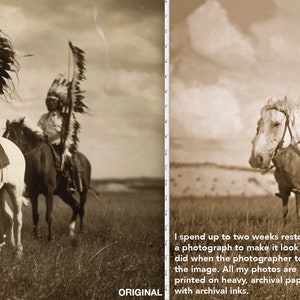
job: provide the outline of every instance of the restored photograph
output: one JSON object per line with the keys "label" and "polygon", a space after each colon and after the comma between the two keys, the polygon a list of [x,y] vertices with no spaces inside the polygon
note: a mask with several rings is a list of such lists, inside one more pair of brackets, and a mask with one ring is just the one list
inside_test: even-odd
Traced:
{"label": "restored photograph", "polygon": [[0,299],[116,299],[120,297],[163,297],[164,289],[164,54],[164,1],[123,0],[75,1],[50,0],[8,1],[0,1],[0,190],[0,278],[1,284]]}
{"label": "restored photograph", "polygon": [[170,252],[171,299],[298,299],[300,278],[299,261],[299,223],[300,189],[299,175],[300,151],[300,39],[299,28],[300,6],[298,2],[277,0],[255,1],[206,0],[182,2],[175,0],[170,3],[170,192]]}

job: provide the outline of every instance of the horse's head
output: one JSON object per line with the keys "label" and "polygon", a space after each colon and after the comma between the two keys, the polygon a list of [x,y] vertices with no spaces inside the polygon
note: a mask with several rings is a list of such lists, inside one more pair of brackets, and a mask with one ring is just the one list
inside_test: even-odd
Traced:
{"label": "horse's head", "polygon": [[26,118],[23,118],[18,121],[14,120],[15,121],[11,121],[7,120],[6,123],[6,128],[2,136],[14,142],[21,150],[24,149],[24,145],[26,141],[25,139],[24,132],[24,119]]}
{"label": "horse's head", "polygon": [[261,113],[261,117],[257,124],[257,131],[255,136],[252,142],[252,152],[249,161],[250,165],[255,168],[265,169],[269,167],[272,159],[276,155],[278,150],[283,146],[284,141],[287,131],[291,134],[291,127],[290,123],[293,117],[291,109],[283,106],[284,101],[280,101],[273,103],[269,104],[262,109]]}

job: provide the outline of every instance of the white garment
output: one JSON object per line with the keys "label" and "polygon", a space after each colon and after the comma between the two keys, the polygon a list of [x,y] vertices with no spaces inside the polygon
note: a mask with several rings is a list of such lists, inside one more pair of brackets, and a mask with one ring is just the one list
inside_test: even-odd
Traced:
{"label": "white garment", "polygon": [[63,119],[61,114],[60,111],[52,111],[42,115],[38,123],[38,125],[42,130],[44,134],[44,135],[48,136],[48,139],[50,143],[55,144],[59,144],[60,142],[62,125]]}

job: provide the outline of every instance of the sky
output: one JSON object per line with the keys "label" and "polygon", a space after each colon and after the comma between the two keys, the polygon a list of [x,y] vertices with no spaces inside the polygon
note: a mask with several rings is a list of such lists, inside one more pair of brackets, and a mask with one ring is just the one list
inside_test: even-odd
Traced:
{"label": "sky", "polygon": [[25,122],[34,130],[40,116],[46,112],[45,99],[48,90],[55,77],[61,73],[68,75],[68,65],[69,57],[68,40],[85,51],[87,63],[86,79],[81,86],[85,91],[86,101],[90,109],[88,115],[78,117],[81,126],[79,150],[87,156],[92,164],[92,178],[112,178],[145,176],[150,177],[163,177],[164,121],[164,47],[164,0],[99,0],[95,1],[77,0],[0,0],[0,30],[9,35],[16,52],[20,67],[18,78],[14,77],[15,92],[9,102],[0,101],[0,133],[2,134],[7,119],[12,120],[25,116]]}
{"label": "sky", "polygon": [[251,150],[251,142],[255,134],[261,108],[266,105],[268,99],[279,100],[286,96],[294,101],[299,101],[300,94],[300,2],[295,0],[235,0],[186,1],[183,6],[181,1],[175,0],[171,2],[171,18],[170,51],[171,55],[170,74],[170,159],[175,162],[213,162],[230,165],[249,166],[248,161]]}

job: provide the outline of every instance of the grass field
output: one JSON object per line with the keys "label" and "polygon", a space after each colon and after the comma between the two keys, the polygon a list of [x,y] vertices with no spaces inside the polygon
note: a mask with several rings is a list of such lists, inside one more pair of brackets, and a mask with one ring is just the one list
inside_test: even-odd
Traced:
{"label": "grass field", "polygon": [[77,236],[77,244],[72,244],[68,235],[68,223],[71,216],[71,209],[56,197],[54,202],[53,223],[54,241],[46,242],[47,230],[45,219],[45,210],[44,199],[40,199],[39,205],[40,217],[40,239],[35,241],[31,235],[32,230],[31,211],[30,207],[24,209],[23,241],[24,251],[24,257],[20,262],[12,258],[10,251],[4,246],[0,253],[0,299],[118,299],[118,290],[122,288],[154,288],[163,291],[164,257],[163,202],[163,190],[141,190],[130,193],[102,193],[97,200],[91,194],[86,205],[86,214],[84,224],[84,233]]}
{"label": "grass field", "polygon": [[[175,245],[184,244],[174,240],[174,234],[201,234],[203,233],[219,235],[223,233],[228,235],[239,234],[249,235],[258,234],[292,234],[300,232],[300,225],[297,220],[295,212],[295,202],[294,197],[290,198],[288,219],[286,225],[283,225],[282,214],[282,201],[274,196],[256,197],[229,197],[176,197],[171,198],[171,236],[170,240],[171,248],[171,299],[300,299],[300,286],[293,284],[288,285],[276,283],[251,283],[251,279],[265,276],[276,277],[283,276],[283,280],[289,276],[296,278],[300,278],[300,263],[293,261],[286,263],[276,263],[266,262],[260,267],[280,267],[281,269],[286,266],[297,269],[295,273],[259,272],[254,275],[250,274],[245,275],[247,282],[247,295],[218,295],[214,294],[208,295],[195,295],[195,289],[209,287],[221,288],[225,285],[220,283],[222,277],[242,277],[240,273],[235,272],[229,273],[222,273],[223,267],[230,263],[211,261],[212,262],[190,263],[192,261],[176,263],[184,267],[188,267],[188,273],[176,273],[174,269],[175,264],[174,259],[181,252],[175,251]],[[213,277],[218,278],[219,282],[215,284],[203,283],[179,284],[175,287],[173,278],[194,277],[202,277],[205,273],[192,273],[190,267],[192,264],[204,267],[216,267],[218,271],[212,275],[206,275],[206,278]],[[293,257],[300,254],[300,251],[288,251],[284,253],[277,251],[267,253],[266,251],[256,251],[249,254],[256,257],[280,254]],[[175,295],[174,289],[188,286],[194,290],[193,294],[179,295]],[[203,242],[190,242],[194,245],[200,244],[209,245],[225,244],[223,242],[209,242],[207,239]],[[242,262],[240,266],[252,268],[259,264],[252,262]],[[258,242],[239,241],[238,244],[246,247],[248,245],[258,245]],[[268,245],[275,244],[279,245],[279,241],[264,241],[263,244]],[[225,254],[232,257],[240,254],[234,250]],[[238,284],[227,284],[228,288],[230,287],[237,288]],[[211,256],[215,256],[221,252],[214,252]],[[210,254],[201,253],[204,257]],[[241,255],[246,255],[246,252],[242,252]],[[299,245],[300,241],[295,243]]]}

